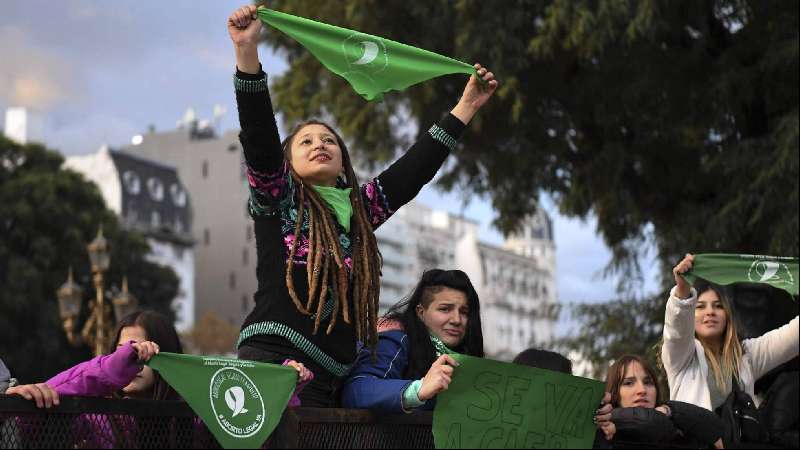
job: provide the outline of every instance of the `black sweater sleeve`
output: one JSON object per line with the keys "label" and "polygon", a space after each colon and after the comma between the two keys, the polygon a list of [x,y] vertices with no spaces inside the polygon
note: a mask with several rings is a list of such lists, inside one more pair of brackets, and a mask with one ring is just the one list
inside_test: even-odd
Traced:
{"label": "black sweater sleeve", "polygon": [[653,408],[630,407],[632,408],[615,408],[612,412],[612,421],[615,425],[620,439],[644,442],[669,442],[675,439],[679,436],[678,430],[670,419],[670,418]]}
{"label": "black sweater sleeve", "polygon": [[672,412],[672,420],[678,428],[687,436],[695,439],[705,445],[711,445],[723,436],[724,425],[721,419],[713,412],[704,408],[692,404],[676,401],[669,401],[665,404],[669,406]]}
{"label": "black sweater sleeve", "polygon": [[280,139],[270,96],[268,90],[266,74],[262,71],[257,74],[249,74],[237,70],[234,80],[241,132],[239,136],[248,166],[254,171],[271,173],[281,169],[283,162],[283,157]]}
{"label": "black sweater sleeve", "polygon": [[464,130],[466,126],[452,114],[448,114],[438,123],[432,126],[408,151],[377,177],[390,210],[395,211],[415,197],[426,183],[431,181],[442,165]]}

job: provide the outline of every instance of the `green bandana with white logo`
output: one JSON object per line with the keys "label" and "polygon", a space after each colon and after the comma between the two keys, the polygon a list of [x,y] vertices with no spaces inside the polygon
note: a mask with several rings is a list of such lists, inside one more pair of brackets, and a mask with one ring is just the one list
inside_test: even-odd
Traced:
{"label": "green bandana with white logo", "polygon": [[348,81],[356,92],[367,100],[381,100],[384,92],[394,90],[402,90],[410,86],[435,77],[457,73],[476,75],[475,69],[469,64],[425,50],[375,36],[271,10],[260,6],[257,13],[261,21],[284,33],[302,45],[328,69]]}
{"label": "green bandana with white logo", "polygon": [[201,419],[223,448],[227,449],[248,448],[260,448],[270,435],[279,422],[297,383],[297,371],[290,367],[236,359],[195,356],[162,352],[150,359],[147,364],[161,375],[183,398]]}
{"label": "green bandana with white logo", "polygon": [[314,188],[325,202],[334,214],[339,224],[349,233],[351,219],[353,212],[352,205],[350,201],[350,196],[351,188],[341,189],[335,187],[319,186],[313,185]]}
{"label": "green bandana with white logo", "polygon": [[694,283],[697,277],[717,284],[724,285],[740,282],[763,283],[785,291],[794,297],[798,296],[798,258],[755,255],[716,254],[699,254],[694,256],[693,268],[682,276],[690,283]]}

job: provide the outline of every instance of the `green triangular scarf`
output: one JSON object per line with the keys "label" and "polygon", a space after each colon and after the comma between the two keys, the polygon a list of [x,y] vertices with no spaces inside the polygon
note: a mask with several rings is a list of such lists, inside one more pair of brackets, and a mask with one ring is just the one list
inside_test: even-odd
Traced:
{"label": "green triangular scarf", "polygon": [[430,338],[433,345],[437,353],[437,357],[443,354],[448,354],[450,355],[458,353],[449,348],[443,341],[433,334],[430,334]]}
{"label": "green triangular scarf", "polygon": [[798,258],[756,255],[718,254],[695,254],[693,268],[682,276],[691,284],[698,278],[702,278],[708,281],[722,285],[726,285],[739,282],[764,283],[785,291],[794,296],[798,296]]}
{"label": "green triangular scarf", "polygon": [[334,214],[339,224],[349,233],[351,219],[353,212],[352,205],[350,201],[350,196],[351,188],[341,189],[333,187],[319,186],[314,185],[314,188],[320,195]]}
{"label": "green triangular scarf", "polygon": [[279,12],[262,7],[257,10],[260,20],[290,36],[301,44],[331,71],[345,78],[353,87],[355,91],[367,100],[382,100],[382,93],[394,90],[402,90],[410,86],[432,78],[448,74],[461,73],[477,76],[475,69],[470,65],[435,53],[379,37]]}
{"label": "green triangular scarf", "polygon": [[265,442],[279,422],[295,388],[297,380],[297,372],[294,368],[243,360],[186,355],[163,352],[150,359],[147,364],[155,370],[178,392],[205,424],[223,448],[258,448]]}

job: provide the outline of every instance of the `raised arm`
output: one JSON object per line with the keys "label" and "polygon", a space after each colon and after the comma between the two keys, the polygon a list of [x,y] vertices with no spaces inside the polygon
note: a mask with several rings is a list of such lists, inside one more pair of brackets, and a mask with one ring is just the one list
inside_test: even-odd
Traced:
{"label": "raised arm", "polygon": [[479,64],[474,65],[483,82],[471,76],[457,105],[441,120],[429,128],[409,150],[376,178],[362,187],[372,225],[376,228],[386,220],[395,211],[415,197],[426,183],[431,181],[451,151],[454,150],[458,139],[469,122],[494,93],[498,85],[493,73],[484,68]]}
{"label": "raised arm", "polygon": [[663,334],[662,360],[670,382],[672,377],[689,363],[694,356],[695,351],[694,336],[694,311],[697,300],[697,294],[684,279],[681,275],[691,268],[694,256],[688,254],[672,271],[677,285],[671,290],[666,306]]}
{"label": "raised arm", "polygon": [[278,129],[268,89],[266,74],[262,71],[257,48],[262,26],[257,18],[255,5],[245,5],[234,11],[228,18],[227,27],[236,55],[237,69],[234,79],[241,131],[239,135],[247,165],[248,180],[251,189],[250,208],[254,216],[271,212],[276,204],[286,197],[290,189],[287,170],[284,161]]}
{"label": "raised arm", "polygon": [[257,49],[260,33],[262,27],[261,22],[257,17],[257,7],[254,5],[244,5],[233,12],[229,17],[227,23],[228,31],[234,46],[236,55],[237,67],[241,72],[252,74],[258,74],[261,70]]}
{"label": "raised arm", "polygon": [[754,380],[758,380],[762,376],[771,370],[797,356],[800,349],[800,326],[797,316],[788,323],[759,337],[743,340],[744,353],[749,355],[753,371]]}

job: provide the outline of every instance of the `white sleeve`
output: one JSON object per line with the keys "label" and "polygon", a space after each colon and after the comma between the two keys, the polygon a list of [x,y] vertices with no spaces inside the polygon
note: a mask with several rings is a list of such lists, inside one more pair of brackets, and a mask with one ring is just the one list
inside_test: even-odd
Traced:
{"label": "white sleeve", "polygon": [[669,375],[673,376],[687,365],[692,359],[695,353],[694,337],[695,333],[694,319],[697,300],[697,293],[695,289],[691,288],[691,296],[687,299],[678,299],[675,294],[675,287],[673,287],[666,305],[665,319],[663,332],[662,359],[665,369]]}
{"label": "white sleeve", "polygon": [[759,337],[745,340],[742,343],[745,352],[749,357],[752,367],[754,381],[776,367],[790,360],[798,355],[800,348],[800,330],[797,315],[792,321],[775,330],[770,331]]}

